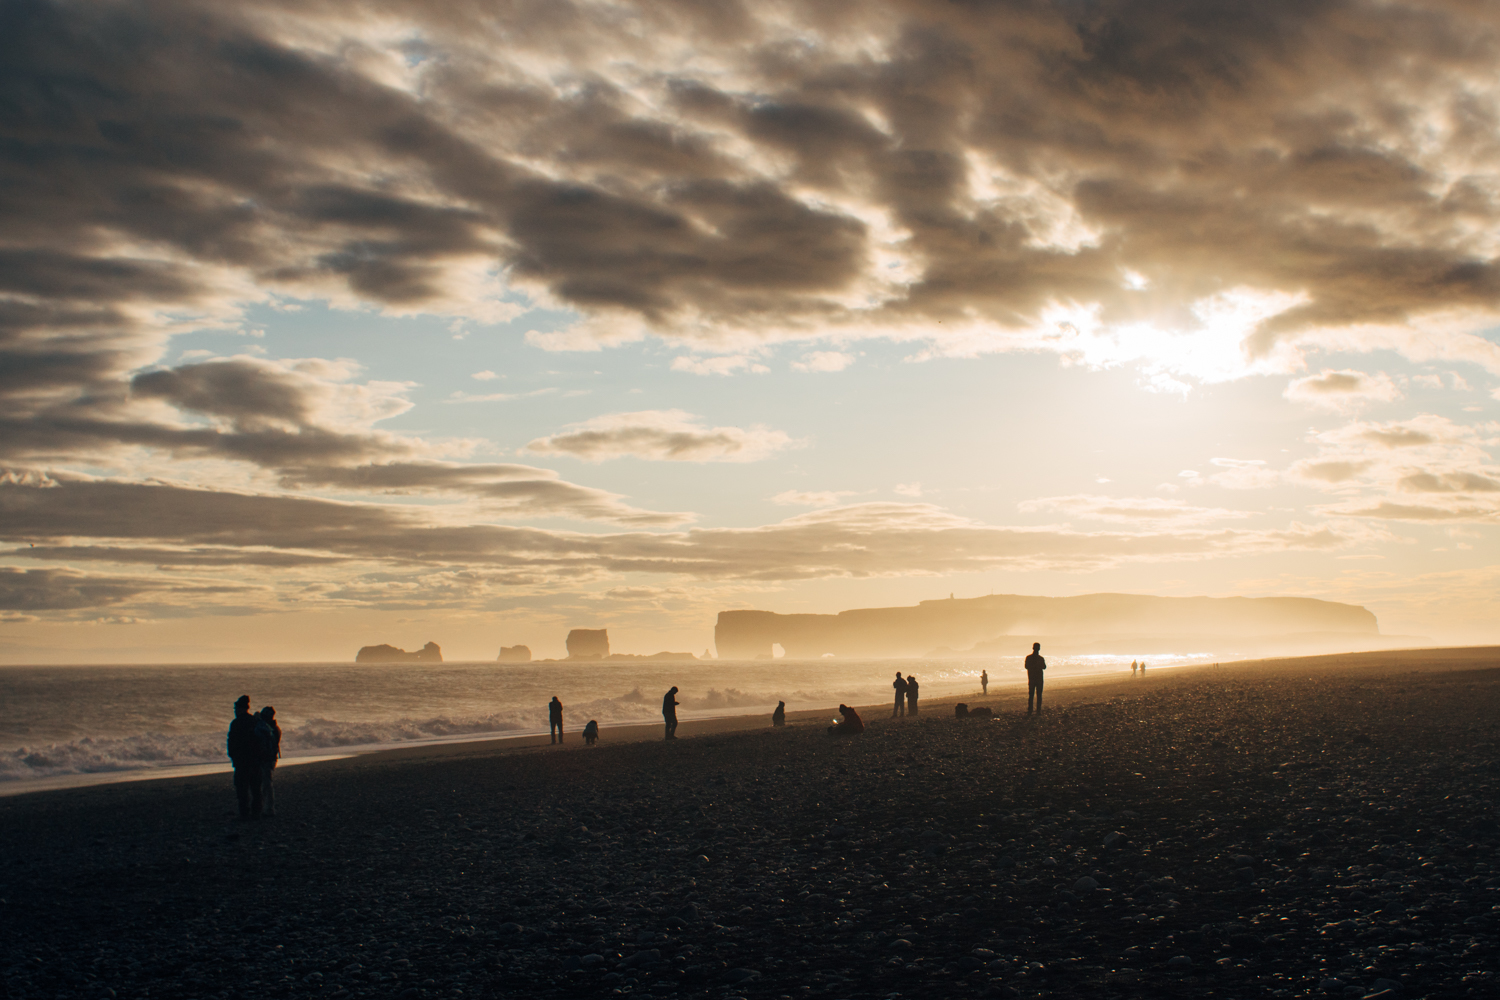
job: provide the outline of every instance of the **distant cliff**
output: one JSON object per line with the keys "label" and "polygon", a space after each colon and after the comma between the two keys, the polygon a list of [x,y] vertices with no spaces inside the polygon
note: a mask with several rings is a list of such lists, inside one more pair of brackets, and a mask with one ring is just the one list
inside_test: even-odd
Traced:
{"label": "distant cliff", "polygon": [[375,662],[443,662],[441,650],[437,644],[429,641],[421,650],[410,652],[385,644],[363,647],[357,652],[356,663]]}
{"label": "distant cliff", "polygon": [[1251,638],[1306,633],[1339,633],[1364,636],[1378,635],[1377,619],[1363,607],[1305,598],[1180,598],[1117,594],[1096,594],[1061,598],[997,595],[971,599],[922,601],[918,606],[848,610],[835,615],[782,614],[753,610],[720,612],[715,631],[717,655],[724,659],[749,659],[772,655],[772,644],[780,644],[790,658],[815,658],[823,656],[902,657],[923,656],[943,647],[955,652],[1003,637],[1070,637],[1096,645],[1117,637],[1127,650],[1129,636],[1169,637],[1191,647],[1193,638]]}
{"label": "distant cliff", "polygon": [[497,662],[531,662],[532,656],[529,646],[521,645],[507,647],[502,646],[497,657]]}

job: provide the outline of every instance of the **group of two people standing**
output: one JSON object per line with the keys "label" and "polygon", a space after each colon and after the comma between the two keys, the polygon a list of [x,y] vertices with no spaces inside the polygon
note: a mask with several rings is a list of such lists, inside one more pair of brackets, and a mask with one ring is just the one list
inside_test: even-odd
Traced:
{"label": "group of two people standing", "polygon": [[914,716],[918,714],[918,702],[920,689],[918,681],[915,675],[904,677],[898,670],[893,685],[895,696],[892,717],[903,716],[907,714]]}
{"label": "group of two people standing", "polygon": [[226,749],[232,763],[240,819],[251,819],[275,815],[273,785],[272,780],[276,763],[280,756],[281,729],[275,719],[275,708],[266,705],[257,713],[250,712],[250,696],[242,695],[234,704],[235,715],[227,734]]}

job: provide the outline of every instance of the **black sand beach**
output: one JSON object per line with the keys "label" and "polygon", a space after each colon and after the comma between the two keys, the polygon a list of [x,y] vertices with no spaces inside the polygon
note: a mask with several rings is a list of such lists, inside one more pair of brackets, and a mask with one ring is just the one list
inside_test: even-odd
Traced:
{"label": "black sand beach", "polygon": [[925,704],[921,718],[890,721],[885,705],[862,709],[869,732],[838,740],[823,733],[833,708],[779,730],[685,723],[675,744],[614,730],[595,748],[514,742],[414,749],[292,768],[278,777],[278,818],[240,824],[226,775],[40,793],[0,800],[0,905],[5,996],[63,998],[739,996],[743,997],[1084,996],[1088,997],[1495,996],[1500,905],[1495,788],[1500,778],[1500,649],[1361,654],[1227,665],[1049,690],[1046,713],[1026,718],[1023,692],[966,700],[995,709],[995,720],[954,719],[950,701]]}

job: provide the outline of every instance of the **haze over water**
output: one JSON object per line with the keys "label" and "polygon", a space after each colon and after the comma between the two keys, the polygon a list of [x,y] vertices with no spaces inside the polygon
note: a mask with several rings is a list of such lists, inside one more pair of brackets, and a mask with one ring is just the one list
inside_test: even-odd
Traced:
{"label": "haze over water", "polygon": [[[647,663],[246,664],[242,665],[0,667],[0,781],[11,782],[69,774],[106,774],[189,764],[224,763],[224,738],[236,696],[249,693],[256,708],[271,703],[284,732],[283,749],[289,757],[405,743],[546,732],[546,703],[555,693],[566,706],[568,731],[577,733],[590,718],[605,726],[660,721],[661,695],[677,684],[682,719],[769,712],[782,699],[791,711],[835,707],[840,703],[883,705],[891,700],[890,682],[896,670],[918,674],[924,698],[978,693],[980,670],[989,670],[992,692],[1025,684],[1019,658],[1011,660],[852,660]],[[1119,671],[1127,662],[1114,655],[1049,659],[1049,679]],[[1152,669],[1213,658],[1205,655],[1151,657]]]}

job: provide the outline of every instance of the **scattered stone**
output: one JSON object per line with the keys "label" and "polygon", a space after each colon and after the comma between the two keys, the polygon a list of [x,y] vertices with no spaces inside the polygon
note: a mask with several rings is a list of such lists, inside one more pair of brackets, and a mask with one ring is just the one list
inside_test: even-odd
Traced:
{"label": "scattered stone", "polygon": [[1192,960],[1189,956],[1183,955],[1176,955],[1169,959],[1167,963],[1168,968],[1174,970],[1184,970],[1190,968],[1193,964]]}
{"label": "scattered stone", "polygon": [[1090,893],[1100,888],[1100,884],[1096,879],[1086,876],[1076,880],[1073,886],[1073,891],[1077,893],[1084,894]]}

